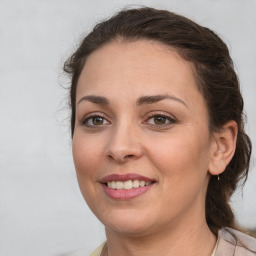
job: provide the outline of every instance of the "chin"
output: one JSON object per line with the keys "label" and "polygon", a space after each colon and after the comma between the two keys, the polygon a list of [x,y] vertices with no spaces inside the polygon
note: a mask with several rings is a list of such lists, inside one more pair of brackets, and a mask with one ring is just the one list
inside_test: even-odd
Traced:
{"label": "chin", "polygon": [[108,229],[116,233],[132,236],[139,236],[140,234],[144,234],[148,232],[152,226],[154,222],[151,217],[149,219],[150,214],[142,214],[137,211],[133,211],[127,212],[127,210],[121,210],[119,211],[114,213],[114,212],[106,214],[103,216],[97,216],[105,226],[108,231]]}
{"label": "chin", "polygon": [[132,237],[136,237],[145,236],[145,235],[150,233],[150,227],[149,229],[148,225],[140,225],[136,223],[136,225],[133,221],[133,223],[128,222],[124,223],[120,223],[114,222],[116,223],[108,223],[108,225],[105,225],[106,230],[110,230],[115,233],[118,234],[127,236]]}

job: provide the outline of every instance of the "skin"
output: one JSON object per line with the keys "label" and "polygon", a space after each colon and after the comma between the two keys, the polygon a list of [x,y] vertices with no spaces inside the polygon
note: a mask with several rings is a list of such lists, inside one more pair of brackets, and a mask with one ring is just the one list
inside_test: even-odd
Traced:
{"label": "skin", "polygon": [[[79,185],[84,198],[93,212],[105,226],[108,246],[103,255],[198,255],[210,255],[216,243],[216,238],[208,228],[205,218],[205,197],[210,174],[215,175],[222,172],[234,154],[236,135],[236,124],[231,121],[218,133],[211,134],[208,124],[209,118],[205,102],[196,84],[192,64],[185,61],[173,50],[156,42],[142,40],[131,42],[116,40],[93,52],[88,58],[78,81],[76,120],[73,141],[73,156]],[[130,200],[114,200],[105,194],[100,181],[105,175],[114,174],[136,173],[157,181],[146,193]],[[137,102],[141,96],[168,95],[172,98],[163,99],[153,103],[144,102],[142,105]],[[83,98],[89,95],[105,97],[110,104]],[[160,116],[160,123],[155,119]],[[100,119],[93,118],[96,114]]]}

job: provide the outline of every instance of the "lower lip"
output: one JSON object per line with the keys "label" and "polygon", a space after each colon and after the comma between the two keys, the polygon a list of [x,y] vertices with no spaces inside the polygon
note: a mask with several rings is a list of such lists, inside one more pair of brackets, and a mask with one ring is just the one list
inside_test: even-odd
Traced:
{"label": "lower lip", "polygon": [[108,196],[114,199],[119,200],[127,200],[132,199],[141,195],[147,192],[155,183],[153,183],[151,184],[146,186],[130,189],[126,190],[124,189],[120,190],[109,188],[107,185],[103,184],[102,185],[105,192]]}

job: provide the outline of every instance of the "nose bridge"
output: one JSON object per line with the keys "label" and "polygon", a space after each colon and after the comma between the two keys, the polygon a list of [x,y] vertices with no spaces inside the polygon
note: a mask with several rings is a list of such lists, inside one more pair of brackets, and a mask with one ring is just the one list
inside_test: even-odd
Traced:
{"label": "nose bridge", "polygon": [[141,143],[140,145],[138,130],[139,128],[134,124],[133,124],[132,120],[121,120],[115,124],[111,132],[108,143],[106,152],[108,156],[109,157],[119,162],[125,161],[126,159],[131,158],[137,158],[141,156],[142,152]]}

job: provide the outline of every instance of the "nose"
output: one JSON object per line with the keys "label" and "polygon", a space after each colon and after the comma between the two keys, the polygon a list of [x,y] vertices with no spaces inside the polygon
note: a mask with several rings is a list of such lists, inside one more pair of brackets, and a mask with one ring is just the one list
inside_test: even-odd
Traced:
{"label": "nose", "polygon": [[137,159],[141,157],[143,153],[142,145],[141,144],[139,140],[139,135],[137,131],[136,133],[136,128],[134,128],[130,125],[126,123],[121,123],[114,129],[113,130],[110,136],[107,146],[106,150],[106,154],[109,159],[117,162],[118,163],[123,163],[129,160],[133,159]]}

